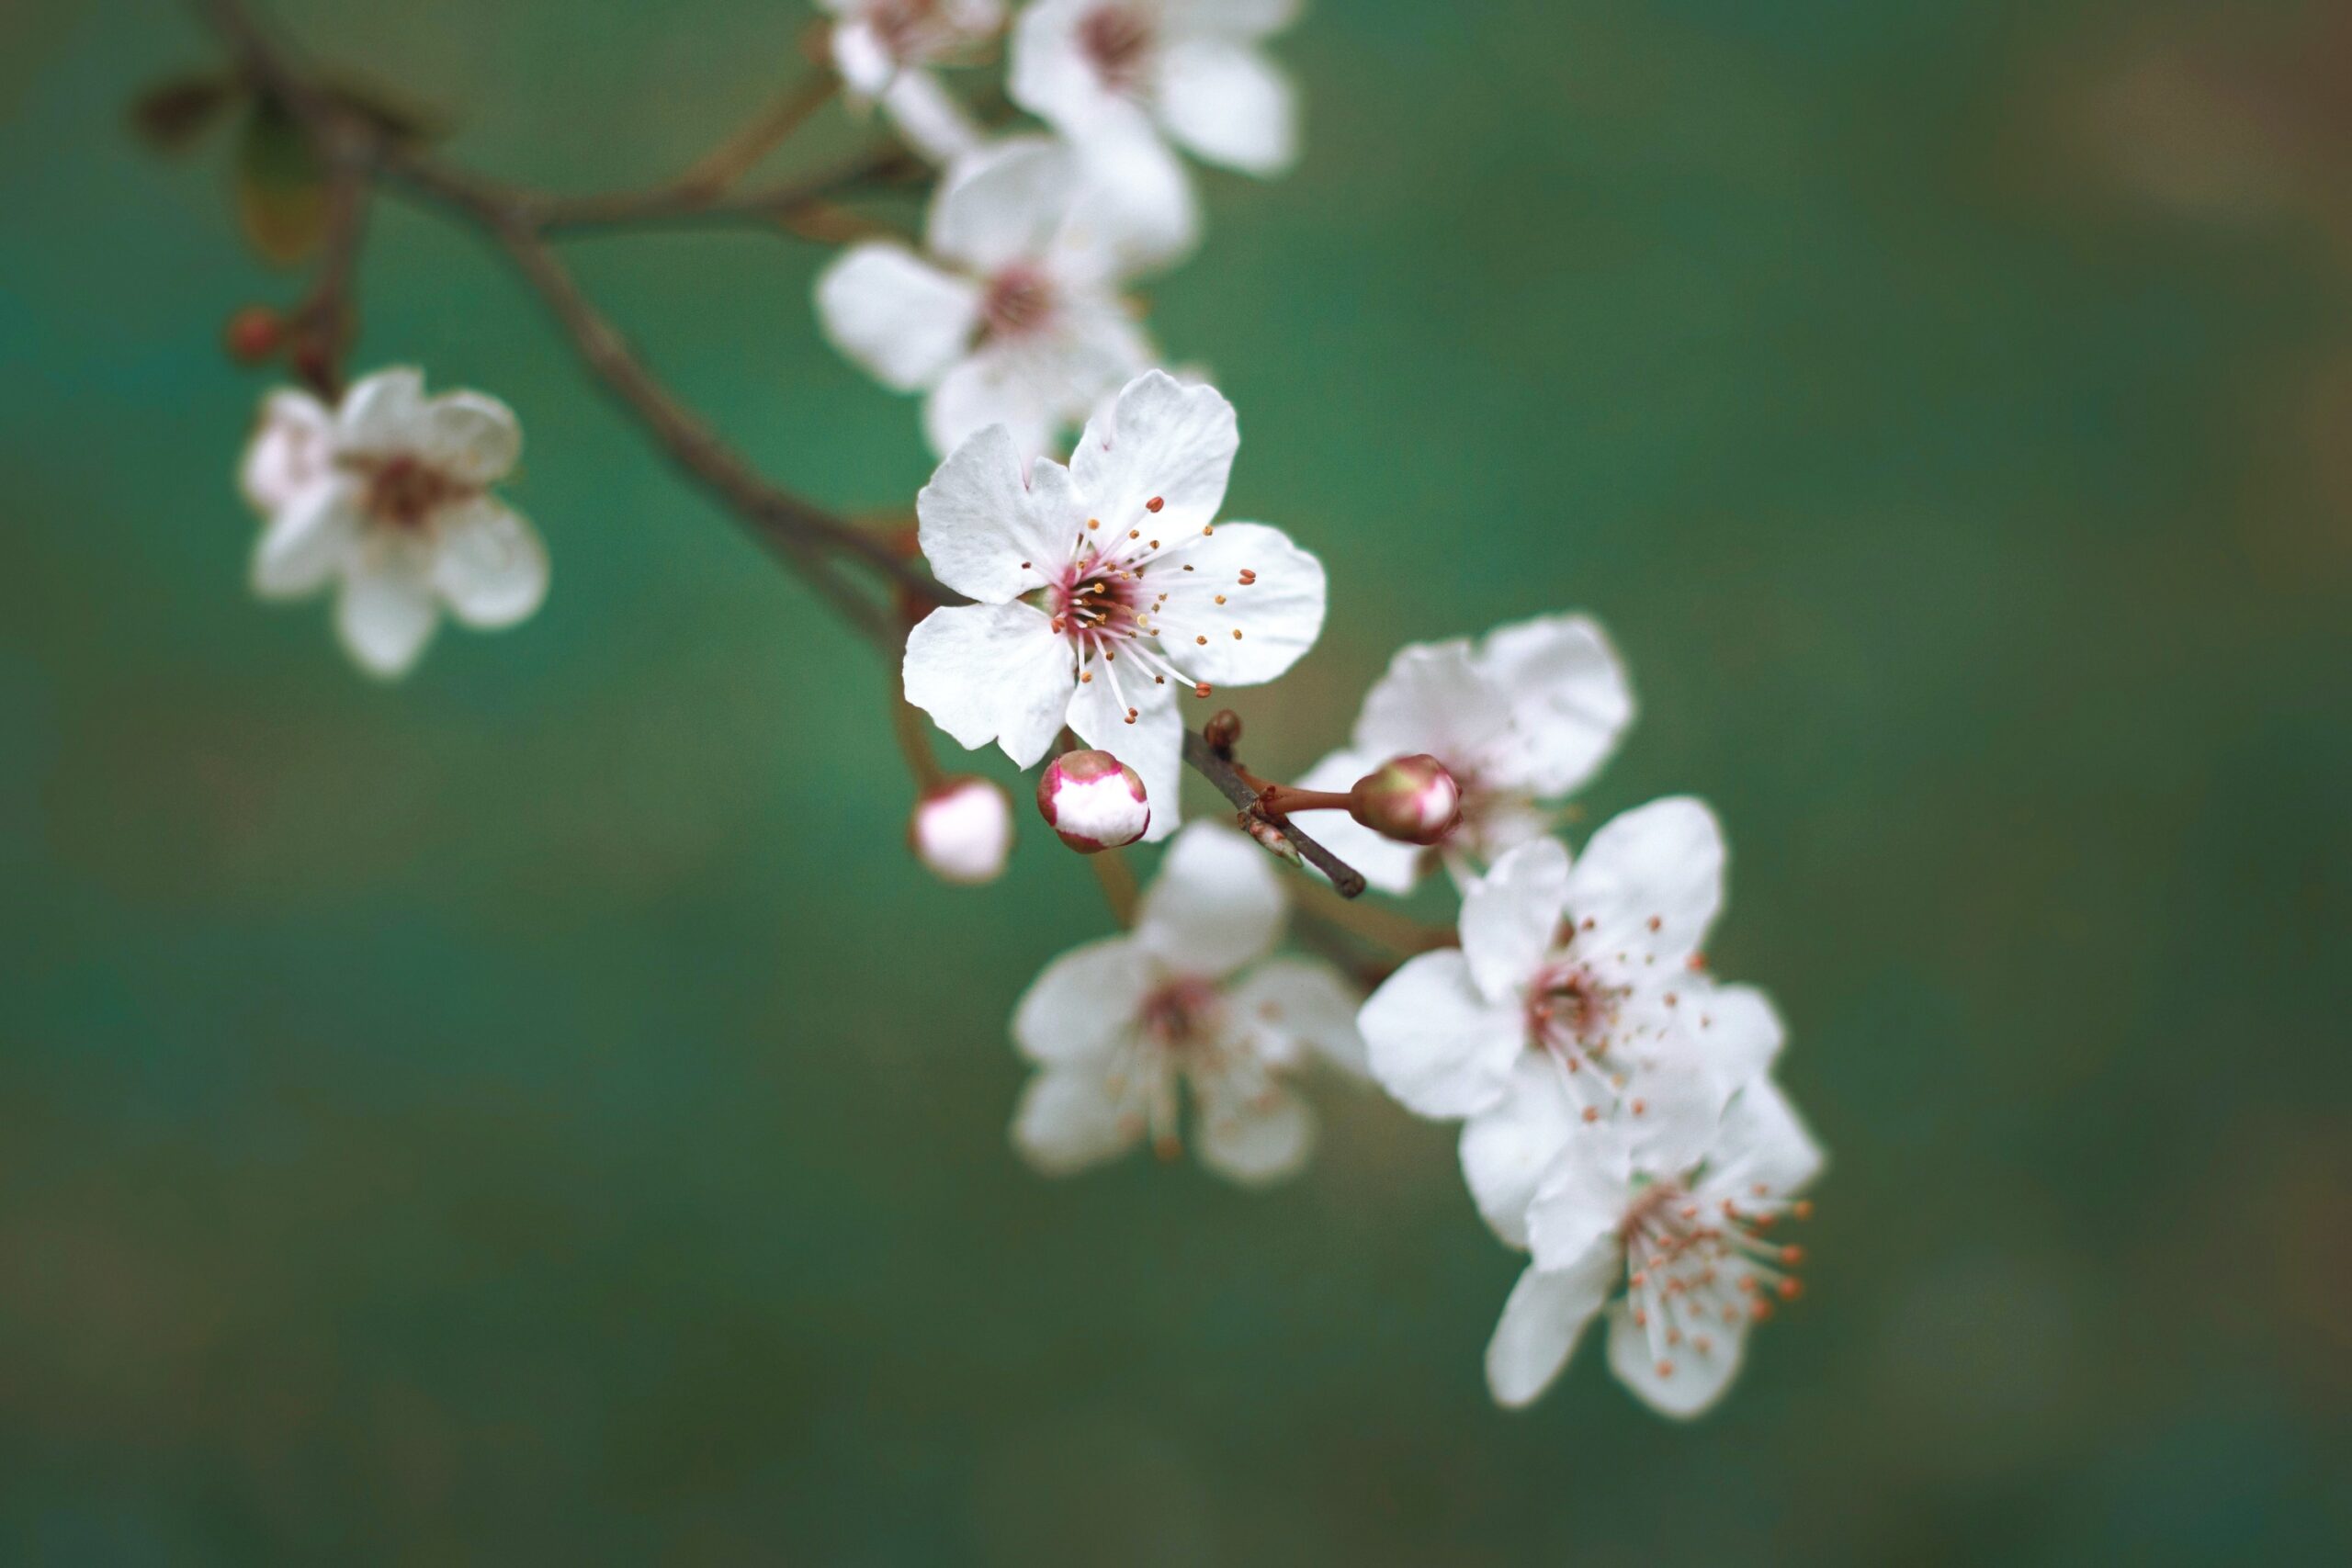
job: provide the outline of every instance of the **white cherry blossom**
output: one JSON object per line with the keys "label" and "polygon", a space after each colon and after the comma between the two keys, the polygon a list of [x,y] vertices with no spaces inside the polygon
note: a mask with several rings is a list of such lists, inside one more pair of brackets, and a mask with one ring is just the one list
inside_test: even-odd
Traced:
{"label": "white cherry blossom", "polygon": [[818,0],[820,7],[837,18],[830,35],[832,58],[854,105],[880,104],[920,153],[943,163],[978,145],[981,131],[929,67],[970,62],[1002,30],[1006,17],[1005,0]]}
{"label": "white cherry blossom", "polygon": [[918,497],[919,540],[936,577],[978,603],[936,609],[910,632],[902,671],[906,698],[967,749],[995,741],[1018,766],[1035,763],[1066,724],[1091,747],[1114,752],[1141,776],[1151,808],[1150,839],[1176,829],[1182,737],[1179,695],[1275,680],[1315,643],[1324,618],[1326,585],[1322,564],[1269,525],[1216,522],[1238,441],[1234,409],[1214,388],[1186,387],[1155,370],[1127,385],[1108,418],[1090,421],[1068,467],[1043,457],[1027,464],[1009,431],[991,426],[957,447]]}
{"label": "white cherry blossom", "polygon": [[1135,253],[1122,245],[1122,216],[1093,204],[1080,157],[1061,143],[1021,137],[959,161],[944,180],[931,209],[923,256],[896,243],[869,242],[850,248],[820,275],[815,292],[823,328],[839,349],[894,390],[927,392],[923,425],[934,449],[944,456],[982,428],[1001,423],[1025,456],[1054,450],[1057,435],[1084,420],[1099,400],[1150,365],[1153,351],[1117,289],[1135,266]]}
{"label": "white cherry blossom", "polygon": [[1296,107],[1292,84],[1259,46],[1296,18],[1297,0],[1035,0],[1015,23],[1009,89],[1015,101],[1076,140],[1104,136],[1132,137],[1156,130],[1206,162],[1262,176],[1283,172],[1297,156]]}
{"label": "white cherry blossom", "polygon": [[537,534],[490,489],[511,471],[520,452],[520,427],[503,402],[462,389],[427,399],[420,372],[405,368],[382,371],[352,385],[334,410],[305,393],[283,389],[269,396],[243,465],[241,488],[266,521],[252,561],[254,592],[268,598],[300,598],[336,586],[336,627],[348,652],[368,671],[389,679],[407,671],[429,642],[444,606],[461,623],[482,630],[508,626],[532,615],[545,596],[549,563]]}
{"label": "white cherry blossom", "polygon": [[1461,1145],[1464,1173],[1483,1215],[1507,1243],[1524,1244],[1524,1213],[1535,1180],[1576,1128],[1624,1111],[1637,1123],[1655,1102],[1695,1091],[1713,1107],[1769,1067],[1783,1039],[1780,1020],[1758,991],[1716,984],[1703,971],[1701,944],[1722,903],[1724,852],[1715,818],[1698,800],[1673,796],[1624,814],[1600,828],[1575,864],[1556,840],[1540,840],[1510,852],[1464,897],[1460,947],[1412,958],[1368,1000],[1361,1021],[1375,1077],[1407,1107],[1423,1116],[1466,1119]]}
{"label": "white cherry blossom", "polygon": [[1770,1316],[1775,1302],[1796,1297],[1803,1250],[1774,1233],[1782,1217],[1809,1215],[1810,1204],[1798,1197],[1824,1165],[1823,1155],[1775,1084],[1758,1077],[1718,1111],[1695,1099],[1674,1108],[1646,1139],[1627,1137],[1619,1124],[1585,1129],[1544,1174],[1529,1212],[1532,1262],[1509,1295],[1486,1356],[1489,1388],[1498,1403],[1514,1408],[1532,1402],[1556,1379],[1587,1324],[1607,1305],[1609,1362],[1618,1380],[1661,1415],[1688,1419],[1710,1408],[1727,1389],[1742,1360],[1749,1326]]}
{"label": "white cherry blossom", "polygon": [[1463,789],[1461,822],[1442,842],[1429,849],[1386,840],[1350,821],[1317,824],[1334,852],[1358,868],[1372,886],[1395,894],[1408,893],[1432,862],[1442,862],[1461,884],[1508,850],[1550,832],[1559,814],[1539,803],[1557,801],[1588,782],[1611,755],[1634,711],[1624,668],[1599,625],[1583,615],[1554,615],[1498,627],[1475,646],[1466,638],[1406,646],[1365,698],[1349,747],[1324,758],[1297,782],[1306,789],[1342,789],[1389,758],[1407,753],[1434,754]]}
{"label": "white cherry blossom", "polygon": [[1035,1168],[1063,1175],[1120,1156],[1148,1138],[1163,1157],[1173,1156],[1184,1138],[1182,1101],[1191,1100],[1190,1138],[1203,1165],[1237,1182],[1259,1185],[1292,1174],[1308,1159],[1316,1133],[1313,1111],[1293,1085],[1317,1061],[1360,1077],[1363,1050],[1353,1026],[1354,995],[1336,971],[1316,961],[1267,957],[1280,940],[1285,904],[1272,863],[1245,838],[1225,827],[1196,823],[1176,838],[1139,906],[1133,932],[1080,947],[1049,964],[1018,1004],[1012,1032],[1020,1048],[1039,1068],[1024,1090],[1011,1130],[1015,1145]]}

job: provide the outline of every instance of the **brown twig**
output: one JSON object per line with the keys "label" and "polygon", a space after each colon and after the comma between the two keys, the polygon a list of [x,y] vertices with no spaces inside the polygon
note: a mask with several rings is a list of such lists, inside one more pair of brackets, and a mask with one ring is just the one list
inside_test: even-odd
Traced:
{"label": "brown twig", "polygon": [[1225,795],[1242,817],[1271,824],[1287,836],[1306,862],[1324,873],[1340,897],[1351,899],[1361,896],[1366,886],[1363,875],[1282,815],[1264,809],[1259,793],[1231,761],[1218,754],[1199,734],[1187,728],[1183,741],[1183,760]]}

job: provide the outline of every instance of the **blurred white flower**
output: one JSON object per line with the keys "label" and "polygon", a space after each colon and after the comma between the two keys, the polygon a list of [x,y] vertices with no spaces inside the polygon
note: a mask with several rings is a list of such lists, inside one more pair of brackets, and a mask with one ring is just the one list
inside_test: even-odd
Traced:
{"label": "blurred white flower", "polygon": [[1489,1388],[1498,1404],[1521,1407],[1541,1395],[1565,1366],[1586,1324],[1608,1303],[1608,1357],[1617,1379],[1658,1413],[1683,1419],[1702,1414],[1725,1392],[1741,1361],[1748,1327],[1771,1314],[1773,1300],[1794,1298],[1803,1250],[1770,1235],[1781,1215],[1811,1212],[1796,1196],[1819,1172],[1824,1156],[1776,1085],[1758,1077],[1719,1111],[1700,1100],[1660,1110],[1658,1124],[1640,1140],[1610,1124],[1585,1130],[1543,1176],[1528,1218],[1532,1258],[1506,1302],[1486,1355]]}
{"label": "blurred white flower", "polygon": [[1011,800],[1001,785],[974,774],[945,779],[922,793],[910,817],[909,842],[919,861],[937,877],[952,884],[975,886],[995,881],[1006,865],[1013,840]]}
{"label": "blurred white flower", "polygon": [[850,248],[820,276],[815,291],[822,326],[839,349],[895,390],[928,390],[923,423],[932,446],[944,456],[987,425],[1003,424],[1023,455],[1045,454],[1061,432],[1085,419],[1098,401],[1149,365],[1154,352],[1116,290],[1131,262],[1100,212],[1089,210],[1080,161],[1066,146],[1041,138],[1010,140],[958,164],[943,183],[928,220],[926,257],[892,243],[870,242]]}
{"label": "blurred white flower", "polygon": [[1673,796],[1625,813],[1598,830],[1575,865],[1556,840],[1540,840],[1510,852],[1464,897],[1460,948],[1419,955],[1405,964],[1367,1002],[1360,1021],[1375,1077],[1408,1108],[1423,1116],[1467,1119],[1461,1145],[1464,1173],[1481,1213],[1504,1241],[1523,1246],[1526,1206],[1538,1177],[1576,1129],[1623,1111],[1638,1124],[1658,1100],[1697,1095],[1713,1108],[1770,1066],[1783,1035],[1770,1003],[1750,987],[1718,986],[1701,970],[1700,945],[1722,902],[1724,852],[1715,818],[1700,801]]}
{"label": "blurred white flower", "polygon": [[1135,137],[1154,128],[1206,162],[1263,176],[1282,173],[1296,159],[1296,108],[1291,82],[1258,46],[1295,19],[1297,0],[1035,0],[1016,22],[1008,86],[1013,100],[1076,140]]}
{"label": "blurred white flower", "polygon": [[1007,429],[992,425],[959,446],[918,497],[919,539],[936,577],[978,603],[936,609],[910,631],[902,670],[906,698],[967,749],[996,741],[1017,765],[1035,763],[1066,724],[1091,747],[1114,751],[1140,775],[1151,805],[1150,839],[1164,837],[1177,827],[1182,736],[1180,692],[1273,681],[1315,643],[1325,614],[1323,566],[1273,527],[1215,522],[1238,442],[1234,409],[1214,388],[1186,388],[1155,370],[1127,385],[1108,419],[1091,420],[1068,468],[1044,457],[1028,464]]}
{"label": "blurred white flower", "polygon": [[1451,773],[1463,790],[1461,823],[1431,851],[1389,840],[1342,818],[1317,823],[1332,852],[1362,870],[1369,884],[1392,893],[1408,892],[1432,860],[1442,860],[1460,883],[1512,847],[1549,832],[1557,815],[1537,804],[1566,796],[1591,778],[1611,755],[1634,711],[1623,665],[1597,623],[1583,615],[1554,615],[1498,627],[1474,647],[1467,637],[1405,647],[1364,699],[1349,748],[1327,756],[1297,781],[1303,788],[1343,790],[1387,759],[1404,753],[1430,753]]}
{"label": "blurred white flower", "polygon": [[420,371],[401,368],[381,371],[353,385],[334,412],[308,394],[283,389],[267,398],[242,468],[242,489],[266,521],[251,565],[254,592],[267,598],[300,597],[339,583],[336,622],[344,644],[359,665],[379,677],[397,677],[413,665],[436,627],[442,605],[462,623],[484,630],[510,626],[530,615],[543,600],[549,574],[547,555],[532,527],[489,491],[513,467],[520,452],[520,427],[503,402],[462,389],[426,399]]}
{"label": "blurred white flower", "polygon": [[818,0],[821,8],[837,17],[830,37],[833,59],[854,105],[879,102],[916,150],[935,162],[944,162],[978,145],[978,127],[928,68],[936,64],[957,64],[972,59],[1004,28],[1005,0]]}
{"label": "blurred white flower", "polygon": [[1189,1092],[1194,1151],[1211,1170],[1245,1185],[1268,1182],[1296,1171],[1311,1153],[1316,1122],[1292,1081],[1316,1059],[1362,1076],[1362,1049],[1353,1027],[1354,994],[1329,966],[1300,959],[1262,960],[1278,942],[1285,909],[1275,869],[1262,852],[1231,829],[1198,823],[1177,837],[1139,907],[1133,933],[1081,946],[1049,964],[1020,1001],[1012,1028],[1020,1049],[1040,1068],[1024,1090],[1011,1130],[1016,1145],[1034,1166],[1049,1174],[1066,1174],[1124,1154],[1148,1135],[1163,1157],[1181,1146],[1181,1100]]}

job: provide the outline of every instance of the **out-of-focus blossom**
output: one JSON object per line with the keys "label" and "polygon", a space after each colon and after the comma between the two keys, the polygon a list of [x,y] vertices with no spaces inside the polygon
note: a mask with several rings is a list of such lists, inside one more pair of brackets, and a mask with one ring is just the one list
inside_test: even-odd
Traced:
{"label": "out-of-focus blossom", "polygon": [[937,877],[951,884],[976,886],[994,881],[1005,868],[1013,840],[1011,801],[1002,788],[991,781],[969,774],[944,780],[922,793],[910,818],[909,843],[920,862]]}
{"label": "out-of-focus blossom", "polygon": [[1140,775],[1153,807],[1149,837],[1158,840],[1177,827],[1183,692],[1266,682],[1283,673],[1315,642],[1324,619],[1326,583],[1321,563],[1272,526],[1216,521],[1238,442],[1234,409],[1214,388],[1186,388],[1156,370],[1129,384],[1108,418],[1090,422],[1069,466],[1024,457],[1008,430],[993,425],[960,446],[918,497],[919,539],[936,577],[978,603],[936,609],[910,632],[902,671],[906,698],[967,749],[996,741],[1019,766],[1035,763],[1066,724],[1091,747],[1114,750]]}
{"label": "out-of-focus blossom", "polygon": [[1190,1138],[1204,1165],[1246,1185],[1269,1182],[1297,1170],[1312,1152],[1314,1114],[1292,1084],[1317,1059],[1360,1077],[1363,1052],[1352,1023],[1355,998],[1339,974],[1318,962],[1264,958],[1277,944],[1284,913],[1278,874],[1261,852],[1231,829],[1198,823],[1177,837],[1140,905],[1133,933],[1080,947],[1049,964],[1020,1001],[1012,1028],[1018,1046],[1040,1068],[1023,1094],[1012,1128],[1014,1144],[1034,1167],[1061,1175],[1117,1156],[1148,1137],[1159,1154],[1172,1156],[1183,1139],[1182,1100],[1190,1095]]}
{"label": "out-of-focus blossom", "polygon": [[1540,1396],[1565,1366],[1586,1324],[1607,1304],[1609,1363],[1619,1381],[1658,1413],[1681,1419],[1701,1415],[1723,1395],[1740,1365],[1749,1325],[1770,1316],[1775,1301],[1794,1298],[1803,1250],[1773,1232],[1781,1216],[1810,1213],[1797,1196],[1820,1170],[1824,1156],[1775,1084],[1758,1077],[1720,1110],[1700,1098],[1659,1107],[1645,1136],[1630,1136],[1620,1123],[1584,1129],[1543,1175],[1529,1212],[1530,1265],[1509,1295],[1486,1356],[1489,1388],[1498,1404],[1520,1407]]}
{"label": "out-of-focus blossom", "polygon": [[1467,1118],[1461,1145],[1464,1172],[1482,1213],[1504,1240],[1520,1245],[1532,1185],[1575,1129],[1623,1111],[1638,1123],[1661,1095],[1692,1093],[1718,1107],[1740,1086],[1767,1070],[1783,1039],[1779,1018],[1758,991],[1715,984],[1701,970],[1700,945],[1722,902],[1724,852],[1714,817],[1697,800],[1674,796],[1623,814],[1598,830],[1575,865],[1556,840],[1540,840],[1510,852],[1465,894],[1460,921],[1461,947],[1414,957],[1368,1000],[1360,1021],[1375,1076],[1406,1107],[1426,1117]]}
{"label": "out-of-focus blossom", "polygon": [[880,103],[918,152],[941,164],[978,145],[980,130],[929,68],[968,62],[1004,28],[1005,0],[818,0],[822,8],[836,17],[830,42],[835,65],[854,104]]}
{"label": "out-of-focus blossom", "polygon": [[1068,148],[1045,139],[1023,138],[1002,143],[958,164],[943,183],[929,216],[926,256],[892,243],[870,242],[850,248],[820,276],[815,295],[825,332],[841,351],[896,390],[928,392],[923,423],[933,447],[944,456],[986,426],[1003,424],[1025,457],[1046,453],[1059,433],[1085,419],[1099,400],[1148,366],[1154,353],[1117,290],[1130,263],[1102,214],[1087,209],[1080,160]]}
{"label": "out-of-focus blossom", "polygon": [[1008,88],[1016,102],[1078,141],[1101,137],[1130,139],[1158,130],[1204,161],[1263,176],[1285,171],[1297,156],[1296,107],[1291,83],[1259,45],[1295,19],[1296,0],[1035,0],[1016,22]]}
{"label": "out-of-focus blossom", "polygon": [[1466,637],[1405,647],[1364,699],[1349,748],[1326,757],[1298,781],[1305,789],[1345,790],[1388,757],[1426,752],[1442,763],[1463,790],[1460,821],[1431,851],[1383,838],[1353,822],[1334,818],[1317,827],[1334,852],[1358,868],[1373,886],[1396,894],[1408,891],[1432,859],[1442,860],[1461,883],[1513,846],[1550,832],[1557,814],[1539,804],[1564,798],[1589,780],[1609,758],[1634,713],[1623,662],[1596,622],[1582,615],[1554,615],[1498,627],[1475,646]]}
{"label": "out-of-focus blossom", "polygon": [[1143,839],[1151,822],[1151,809],[1146,788],[1136,772],[1106,750],[1075,750],[1051,761],[1042,772],[1036,792],[1040,813],[1067,846],[1086,854],[1121,847]]}
{"label": "out-of-focus blossom", "polygon": [[266,520],[251,564],[254,590],[264,597],[293,599],[337,585],[336,627],[350,655],[371,674],[394,678],[411,668],[434,633],[444,605],[461,623],[482,630],[508,626],[530,615],[543,600],[549,572],[546,552],[531,526],[493,495],[489,488],[510,472],[520,452],[520,427],[503,402],[463,389],[427,399],[420,372],[403,368],[382,371],[353,385],[334,411],[305,393],[283,389],[269,395],[240,476],[245,496]]}

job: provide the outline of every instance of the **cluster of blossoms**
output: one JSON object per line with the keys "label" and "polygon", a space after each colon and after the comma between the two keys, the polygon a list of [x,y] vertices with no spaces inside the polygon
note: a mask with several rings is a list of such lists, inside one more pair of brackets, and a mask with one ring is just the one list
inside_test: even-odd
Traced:
{"label": "cluster of blossoms", "polygon": [[[1235,409],[1214,387],[1166,372],[1121,288],[1198,242],[1192,178],[1172,150],[1264,176],[1295,156],[1293,95],[1259,45],[1293,18],[1292,0],[828,0],[832,58],[855,107],[877,109],[940,172],[921,246],[874,241],[845,249],[816,281],[817,311],[831,341],[892,389],[924,394],[923,428],[942,458],[914,508],[933,605],[907,613],[900,675],[920,792],[907,830],[916,858],[946,883],[984,885],[1001,874],[1016,839],[1010,794],[987,777],[940,774],[914,710],[968,750],[993,746],[1035,779],[1038,812],[1063,845],[1090,855],[1169,840],[1148,888],[1104,871],[1125,931],[1054,959],[1014,1008],[1012,1038],[1035,1069],[1012,1117],[1014,1146],[1040,1172],[1069,1174],[1147,1145],[1253,1187],[1295,1173],[1312,1155],[1317,1121],[1300,1085],[1312,1074],[1379,1088],[1414,1115],[1460,1123],[1460,1164],[1475,1208],[1502,1244],[1528,1257],[1486,1353],[1494,1398],[1523,1405],[1557,1378],[1588,1322],[1604,1312],[1615,1375],[1660,1413],[1695,1416],[1729,1386],[1752,1326],[1796,1294],[1801,1251],[1778,1231],[1824,1158],[1771,1077],[1783,1028],[1761,992],[1714,979],[1702,953],[1724,897],[1725,843],[1712,811],[1688,796],[1657,800],[1600,826],[1573,856],[1561,836],[1571,798],[1613,754],[1635,711],[1621,659],[1595,621],[1559,614],[1399,651],[1363,701],[1349,739],[1291,786],[1254,779],[1231,756],[1239,721],[1222,713],[1193,733],[1183,705],[1282,677],[1317,643],[1327,615],[1324,567],[1276,527],[1220,517],[1240,437]],[[272,394],[244,461],[243,491],[265,517],[252,578],[265,596],[337,590],[337,627],[356,661],[385,678],[409,670],[446,609],[469,626],[512,626],[544,598],[548,563],[536,534],[493,493],[520,455],[517,423],[499,401],[464,390],[428,398],[414,370],[364,378],[333,405],[302,392]],[[1311,813],[1323,870],[1401,896],[1440,867],[1461,896],[1458,924],[1400,942],[1342,918],[1353,905],[1281,870]],[[1051,130],[992,139],[941,73],[983,61],[1009,35],[1008,95]],[[1239,827],[1183,819],[1179,795],[1189,747],[1222,760]],[[1278,953],[1297,892],[1322,933],[1387,949],[1369,964]]]}

